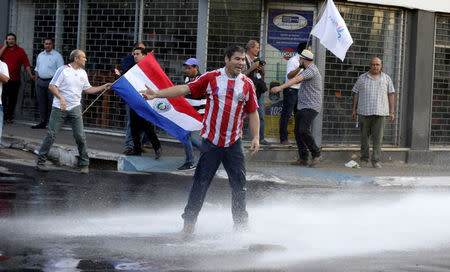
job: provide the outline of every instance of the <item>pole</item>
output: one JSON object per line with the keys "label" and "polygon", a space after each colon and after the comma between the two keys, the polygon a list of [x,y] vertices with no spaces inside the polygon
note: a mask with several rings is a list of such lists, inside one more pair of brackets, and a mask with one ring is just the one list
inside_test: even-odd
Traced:
{"label": "pole", "polygon": [[313,26],[309,34],[306,46],[306,50],[309,46],[311,35],[312,30],[317,23],[317,18],[319,18],[323,15],[323,11],[324,7],[328,0],[325,1],[324,0],[319,10],[318,16],[314,18]]}

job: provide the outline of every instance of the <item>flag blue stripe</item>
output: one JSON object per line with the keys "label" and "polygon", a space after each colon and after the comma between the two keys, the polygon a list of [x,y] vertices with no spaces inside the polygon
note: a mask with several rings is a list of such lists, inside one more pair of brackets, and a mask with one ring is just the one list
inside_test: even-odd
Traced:
{"label": "flag blue stripe", "polygon": [[122,77],[113,84],[112,87],[125,101],[136,113],[142,117],[147,120],[168,132],[183,143],[187,143],[186,142],[185,136],[191,132],[186,130],[185,130],[171,121],[171,120],[157,113],[138,92],[135,91],[134,87],[130,84],[126,78],[122,76]]}

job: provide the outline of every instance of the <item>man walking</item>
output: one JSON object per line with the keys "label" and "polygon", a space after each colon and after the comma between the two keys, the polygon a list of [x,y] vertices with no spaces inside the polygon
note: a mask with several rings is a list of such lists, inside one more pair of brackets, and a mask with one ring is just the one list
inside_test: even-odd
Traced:
{"label": "man walking", "polygon": [[[155,160],[159,159],[161,155],[161,145],[159,140],[156,134],[154,129],[154,125],[147,120],[138,115],[130,106],[130,126],[131,134],[133,142],[133,148],[131,152],[125,153],[125,155],[134,155],[139,156],[142,154],[141,137],[141,132],[144,132],[147,137],[150,141],[152,145],[155,152]],[[134,48],[133,54],[135,63],[140,62],[147,54],[146,49],[140,47]]]}
{"label": "man walking", "polygon": [[[290,145],[288,138],[288,134],[289,134],[287,129],[290,117],[297,103],[298,96],[298,92],[300,87],[300,83],[296,83],[291,86],[284,89],[283,94],[282,110],[281,112],[279,125],[280,143],[283,145]],[[305,49],[307,44],[304,42],[300,42],[297,47],[297,53],[288,60],[286,70],[286,78],[285,83],[292,79],[296,76],[300,74],[303,68],[300,65],[300,53]]]}
{"label": "man walking", "polygon": [[308,166],[312,167],[319,163],[322,159],[321,152],[314,139],[311,132],[311,125],[316,117],[322,109],[322,99],[323,95],[322,84],[322,78],[317,67],[313,62],[314,56],[312,52],[305,49],[299,55],[300,61],[299,65],[300,69],[304,69],[301,73],[282,85],[281,86],[273,87],[271,91],[275,93],[279,92],[284,88],[288,88],[293,85],[301,82],[298,92],[297,111],[295,115],[295,136],[298,149],[298,160],[292,163],[294,165],[307,166],[309,156],[308,149],[311,154],[312,159]]}
{"label": "man walking", "polygon": [[72,51],[69,57],[70,64],[59,67],[49,85],[50,90],[54,96],[52,109],[49,121],[48,130],[46,135],[40,148],[36,167],[38,171],[46,172],[48,169],[45,163],[49,151],[55,139],[56,135],[66,120],[70,122],[74,137],[77,144],[79,155],[79,165],[81,169],[81,173],[89,174],[89,159],[86,148],[86,138],[84,133],[81,102],[81,95],[82,91],[88,94],[94,94],[105,90],[112,85],[109,83],[96,87],[92,87],[89,82],[87,74],[84,69],[87,59],[85,53],[81,50],[77,50]]}
{"label": "man walking", "polygon": [[146,99],[179,97],[191,93],[194,97],[207,96],[207,106],[205,110],[205,117],[201,134],[203,138],[200,158],[195,173],[188,201],[183,214],[184,224],[183,232],[190,234],[194,232],[196,222],[209,186],[220,164],[222,163],[228,175],[230,184],[232,188],[232,212],[235,230],[241,230],[246,228],[248,221],[248,214],[246,210],[246,188],[245,163],[241,140],[244,115],[248,115],[250,128],[253,136],[251,147],[254,155],[259,149],[259,119],[257,111],[258,106],[254,87],[252,81],[241,73],[245,63],[245,50],[240,46],[234,45],[225,49],[225,67],[205,74],[196,80],[185,85],[178,85],[158,91],[153,91],[147,86],[146,90],[141,91]]}
{"label": "man walking", "polygon": [[[6,64],[0,60],[0,96],[1,96],[3,88],[3,84],[6,84],[9,80],[9,73],[8,68]],[[3,119],[4,116],[3,111],[3,107],[0,99],[0,145],[1,147],[2,139]]]}
{"label": "man walking", "polygon": [[390,123],[394,121],[395,92],[391,78],[388,75],[381,71],[382,67],[382,61],[377,57],[373,57],[370,62],[370,70],[359,77],[352,90],[354,94],[353,102],[352,119],[356,121],[356,115],[359,114],[359,124],[361,136],[361,166],[367,166],[369,161],[369,150],[370,136],[372,136],[373,146],[373,151],[371,159],[373,168],[382,168],[380,163],[382,142],[386,117],[389,116]]}
{"label": "man walking", "polygon": [[[178,168],[178,170],[187,170],[195,168],[194,162],[194,155],[193,146],[194,146],[200,149],[201,145],[201,141],[197,138],[200,138],[199,131],[193,131],[186,136],[186,142],[188,143],[183,144],[186,158],[185,163]],[[197,58],[189,58],[183,65],[185,69],[186,78],[185,79],[185,83],[193,82],[201,75],[199,71],[199,64]],[[185,99],[204,117],[206,102],[206,94],[199,97],[193,97],[192,94],[186,94]]]}
{"label": "man walking", "polygon": [[63,59],[60,53],[53,49],[54,45],[53,39],[47,37],[44,42],[44,50],[37,57],[34,77],[35,81],[35,87],[36,95],[38,102],[39,111],[40,115],[40,119],[39,123],[30,127],[33,129],[38,129],[45,128],[47,124],[50,113],[53,100],[53,95],[49,89],[49,84],[56,71],[60,66],[64,65]]}
{"label": "man walking", "polygon": [[13,32],[6,35],[6,39],[4,42],[4,46],[0,47],[0,60],[4,61],[7,65],[9,70],[10,80],[4,86],[2,97],[2,101],[5,112],[5,116],[6,123],[13,123],[14,116],[21,80],[20,74],[22,65],[24,66],[30,78],[34,78],[30,67],[30,63],[27,56],[25,52],[22,48],[17,45],[16,36]]}
{"label": "man walking", "polygon": [[264,116],[264,98],[263,94],[267,91],[267,87],[264,81],[264,77],[265,73],[264,68],[265,62],[261,61],[258,56],[260,50],[260,46],[258,42],[254,40],[250,40],[246,46],[246,65],[244,67],[242,72],[252,80],[255,86],[257,96],[258,106],[258,113],[260,120],[260,130],[259,134],[260,138],[260,144],[265,145],[270,145],[270,143],[264,139],[264,131],[265,127]]}

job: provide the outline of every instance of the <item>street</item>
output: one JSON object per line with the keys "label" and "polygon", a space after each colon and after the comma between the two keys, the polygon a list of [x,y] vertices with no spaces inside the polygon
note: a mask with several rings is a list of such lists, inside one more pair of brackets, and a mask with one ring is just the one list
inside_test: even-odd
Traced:
{"label": "street", "polygon": [[251,180],[248,185],[248,209],[250,216],[250,231],[241,233],[233,232],[230,207],[231,192],[226,179],[214,179],[198,221],[196,232],[191,236],[181,235],[182,221],[181,217],[191,182],[191,176],[162,173],[131,174],[108,170],[93,169],[89,175],[82,175],[72,169],[55,167],[48,173],[36,172],[34,168],[34,154],[28,153],[18,155],[10,152],[0,154],[0,271],[305,271],[449,271],[450,229],[450,202],[447,187],[416,189],[405,187],[382,187],[369,184],[346,186],[299,186]]}

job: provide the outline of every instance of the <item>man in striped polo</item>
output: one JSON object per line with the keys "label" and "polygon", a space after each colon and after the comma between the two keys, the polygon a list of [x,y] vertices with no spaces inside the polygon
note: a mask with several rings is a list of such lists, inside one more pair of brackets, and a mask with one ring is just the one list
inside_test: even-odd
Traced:
{"label": "man in striped polo", "polygon": [[[178,170],[186,170],[193,169],[197,166],[194,165],[194,155],[193,146],[194,146],[200,149],[201,145],[201,141],[199,139],[199,131],[193,131],[186,136],[186,140],[187,142],[184,146],[185,155],[186,155],[185,163],[178,168]],[[185,69],[186,76],[185,81],[186,84],[190,82],[195,81],[201,75],[199,71],[199,64],[197,58],[189,58],[183,65]],[[193,97],[190,93],[185,96],[185,99],[203,116],[204,116],[206,101],[206,94],[199,97]]]}
{"label": "man in striped polo", "polygon": [[243,47],[234,44],[225,50],[225,67],[202,75],[196,80],[185,85],[178,85],[158,91],[154,91],[147,86],[146,90],[141,91],[146,99],[179,97],[191,93],[194,97],[207,96],[204,121],[201,135],[203,139],[200,158],[194,175],[194,179],[189,196],[188,202],[182,216],[184,220],[184,232],[189,234],[194,232],[196,222],[209,186],[218,168],[222,163],[228,175],[230,184],[232,188],[232,213],[235,230],[245,230],[248,223],[248,214],[246,210],[246,190],[245,163],[241,140],[243,123],[245,114],[249,116],[249,123],[253,137],[251,144],[252,155],[259,151],[259,117],[257,111],[258,107],[255,89],[252,81],[242,73],[242,69],[245,65],[245,52]]}

